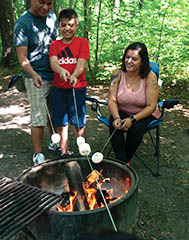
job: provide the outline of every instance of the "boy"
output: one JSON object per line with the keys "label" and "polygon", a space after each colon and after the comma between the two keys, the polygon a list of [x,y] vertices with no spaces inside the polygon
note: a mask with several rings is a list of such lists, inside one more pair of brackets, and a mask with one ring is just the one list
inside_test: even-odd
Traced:
{"label": "boy", "polygon": [[[85,137],[86,125],[85,111],[86,111],[85,107],[86,89],[87,84],[85,78],[85,67],[89,58],[89,44],[87,39],[83,38],[76,37],[75,35],[78,28],[78,16],[75,10],[69,8],[61,11],[59,15],[58,21],[58,25],[63,38],[59,40],[56,40],[51,43],[49,52],[50,62],[51,67],[54,72],[54,76],[52,92],[52,115],[53,123],[57,131],[61,136],[60,149],[61,147],[62,156],[66,156],[68,153],[68,126],[70,122],[76,137],[81,136]],[[74,101],[74,94],[76,98],[76,107]],[[77,112],[78,114],[78,120],[77,117]]]}

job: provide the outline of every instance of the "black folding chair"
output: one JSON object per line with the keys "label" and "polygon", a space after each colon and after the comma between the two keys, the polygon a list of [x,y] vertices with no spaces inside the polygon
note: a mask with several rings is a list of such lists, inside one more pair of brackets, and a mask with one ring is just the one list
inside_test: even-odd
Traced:
{"label": "black folding chair", "polygon": [[[158,105],[160,112],[161,113],[159,118],[155,120],[148,124],[146,131],[149,135],[155,152],[156,160],[156,166],[155,170],[151,170],[153,169],[146,164],[146,163],[137,152],[135,153],[136,159],[140,161],[146,169],[147,168],[152,174],[152,175],[156,177],[160,175],[160,126],[163,122],[164,111],[165,109],[169,109],[173,107],[180,102],[176,99],[172,99],[172,100],[161,101],[161,100],[158,101]],[[109,127],[110,123],[109,122],[109,118],[108,118],[102,114],[101,109],[101,105],[108,105],[107,101],[100,101],[95,98],[88,96],[87,95],[86,100],[92,102],[91,106],[91,110],[96,112],[97,114],[97,119],[108,127]],[[159,67],[157,63],[151,62],[152,71],[156,74],[157,77],[159,77]],[[109,156],[112,150],[112,148],[108,151],[107,157]],[[155,129],[155,136],[152,135],[152,130]]]}

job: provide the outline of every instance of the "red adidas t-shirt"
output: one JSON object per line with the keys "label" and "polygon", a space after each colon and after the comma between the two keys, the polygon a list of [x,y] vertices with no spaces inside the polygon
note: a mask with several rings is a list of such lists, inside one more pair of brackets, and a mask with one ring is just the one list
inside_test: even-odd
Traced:
{"label": "red adidas t-shirt", "polygon": [[[62,39],[51,42],[49,52],[49,57],[56,56],[58,57],[58,59],[60,66],[69,71],[70,74],[72,74],[77,64],[78,59],[81,58],[88,60],[89,58],[89,44],[87,39],[83,38],[75,37],[72,41],[72,42],[67,44],[62,41]],[[58,74],[54,72],[53,86],[60,88],[71,88],[70,82],[62,80]],[[78,77],[78,81],[75,87],[76,88],[82,88],[86,87],[87,84],[85,78],[85,69],[84,72]]]}

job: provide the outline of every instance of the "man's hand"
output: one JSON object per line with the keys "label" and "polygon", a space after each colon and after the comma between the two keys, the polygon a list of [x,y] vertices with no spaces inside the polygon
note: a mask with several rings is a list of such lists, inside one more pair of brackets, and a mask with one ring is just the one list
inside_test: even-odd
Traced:
{"label": "man's hand", "polygon": [[41,76],[36,73],[36,74],[32,76],[32,77],[34,84],[37,88],[42,88],[44,84],[43,80],[42,80]]}

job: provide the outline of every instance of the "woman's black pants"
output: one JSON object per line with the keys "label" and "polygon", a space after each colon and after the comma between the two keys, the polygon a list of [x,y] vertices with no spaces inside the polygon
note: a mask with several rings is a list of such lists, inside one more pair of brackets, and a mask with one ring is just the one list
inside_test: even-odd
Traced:
{"label": "woman's black pants", "polygon": [[[125,131],[117,129],[113,135],[110,141],[114,152],[115,154],[116,159],[120,160],[124,162],[129,162],[133,156],[140,144],[141,144],[143,136],[146,133],[147,129],[147,125],[152,121],[156,119],[154,116],[150,115],[150,116],[135,122],[133,122],[131,128],[127,131]],[[110,116],[110,125],[109,129],[110,135],[112,134],[115,129],[113,125],[112,124],[114,120],[112,116]],[[118,113],[120,114],[120,118],[123,119],[129,117],[129,115],[121,111]],[[126,132],[126,137],[125,135]]]}

